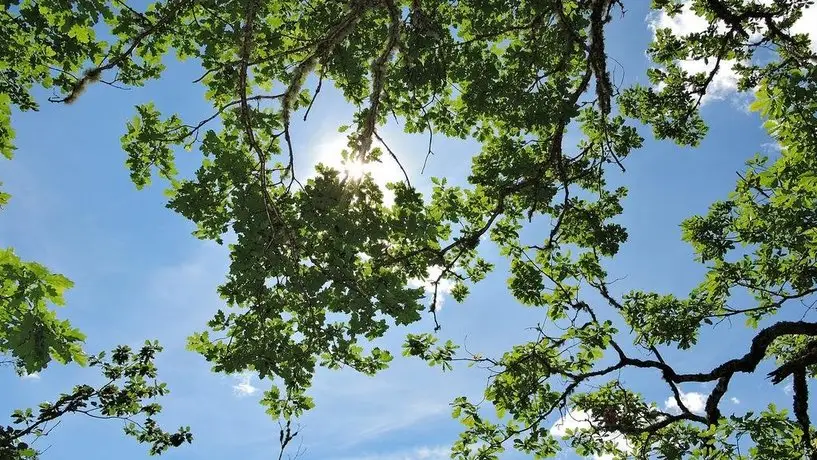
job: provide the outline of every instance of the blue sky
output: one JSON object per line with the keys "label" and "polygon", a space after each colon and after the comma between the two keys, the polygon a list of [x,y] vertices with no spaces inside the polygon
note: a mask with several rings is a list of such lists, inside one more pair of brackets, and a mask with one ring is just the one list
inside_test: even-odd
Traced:
{"label": "blue sky", "polygon": [[[0,217],[0,246],[13,246],[23,259],[39,261],[76,282],[60,314],[88,334],[87,349],[94,352],[122,343],[138,345],[145,339],[159,339],[166,348],[158,361],[160,374],[173,393],[165,399],[162,420],[168,427],[190,424],[195,436],[194,444],[166,453],[167,459],[277,459],[278,428],[257,402],[266,384],[250,376],[216,376],[199,356],[183,350],[186,336],[201,329],[214,311],[224,305],[214,292],[227,270],[226,248],[191,237],[192,224],[164,207],[163,183],[138,192],[129,179],[119,141],[135,104],[153,100],[164,113],[178,112],[186,120],[202,119],[212,112],[200,88],[190,82],[199,75],[195,63],[173,63],[162,80],[127,92],[97,85],[70,107],[44,103],[40,112],[14,114],[18,150],[15,159],[0,166],[0,178],[13,200]],[[702,110],[712,130],[700,148],[692,150],[650,140],[627,160],[627,174],[618,179],[630,188],[622,219],[631,237],[609,269],[612,278],[627,276],[614,286],[618,293],[635,288],[683,295],[699,281],[704,268],[693,262],[691,249],[680,241],[679,222],[728,194],[745,159],[757,152],[774,152],[756,116],[745,111],[746,98],[731,93],[729,75],[723,76],[716,96]],[[449,402],[458,395],[480,396],[486,376],[473,368],[445,374],[419,361],[396,359],[391,368],[373,379],[347,372],[319,372],[312,391],[318,407],[302,420],[303,459],[410,460],[447,458],[446,450],[460,429],[450,417]],[[503,265],[489,249],[499,269],[474,288],[463,305],[447,299],[440,314],[443,335],[468,344],[470,350],[495,355],[531,336],[525,329],[544,319],[544,312],[518,305],[506,291]],[[44,459],[108,459],[113,452],[121,459],[145,458],[145,449],[122,435],[118,423],[76,418],[64,421],[39,448],[51,446]],[[337,93],[324,88],[307,122],[293,127],[301,175],[318,160],[336,154],[341,138],[336,128],[351,118],[351,112]],[[464,178],[463,166],[478,147],[473,143],[435,138],[434,152],[424,176],[419,176],[428,138],[402,135],[397,127],[389,126],[387,139],[416,181],[426,187],[429,177],[459,171],[454,181]],[[645,2],[632,2],[624,18],[614,21],[608,40],[609,54],[621,64],[611,64],[615,81],[646,83],[643,74],[648,62],[643,52],[651,36]],[[96,379],[91,370],[54,364],[35,378],[21,379],[9,372],[0,375],[0,413],[37,404],[78,383]],[[705,368],[745,352],[750,335],[738,320],[733,327],[726,323],[704,336],[699,346],[674,360],[680,369]],[[741,413],[772,401],[789,406],[783,384],[773,388],[760,378],[736,378],[724,404]],[[624,378],[662,406],[670,393],[650,375],[626,374]],[[394,330],[383,342],[397,353],[406,330]],[[191,169],[199,159],[195,152],[181,152],[181,163]],[[684,388],[692,405],[705,388],[693,385]],[[431,318],[426,318],[412,330],[431,331]],[[694,21],[672,23],[681,30],[695,25]],[[654,16],[649,21],[669,21]]]}

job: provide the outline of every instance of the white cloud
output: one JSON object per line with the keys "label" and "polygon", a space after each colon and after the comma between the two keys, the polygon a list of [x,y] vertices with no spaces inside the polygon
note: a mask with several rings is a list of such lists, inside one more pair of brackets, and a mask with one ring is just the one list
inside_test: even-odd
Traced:
{"label": "white cloud", "polygon": [[405,450],[394,452],[367,454],[351,457],[346,457],[341,460],[448,460],[450,457],[450,448],[445,446],[427,447],[423,446],[414,448],[409,450]]}
{"label": "white cloud", "polygon": [[731,397],[730,400],[733,404],[740,404],[741,401],[737,398],[735,397]]}
{"label": "white cloud", "polygon": [[[691,1],[686,1],[683,6],[680,13],[671,18],[665,11],[654,12],[648,15],[647,20],[648,25],[654,34],[658,29],[670,29],[675,36],[682,36],[705,31],[709,25],[708,21],[694,12],[691,8]],[[716,75],[709,86],[707,93],[702,99],[702,104],[712,100],[722,100],[735,93],[737,89],[738,76],[734,68],[737,62],[733,60],[723,60]],[[814,34],[817,29],[817,6],[813,5],[803,11],[803,16],[791,27],[791,32],[798,33]],[[679,62],[680,67],[690,73],[710,72],[714,69],[715,63],[713,59],[706,63],[701,60],[684,60]],[[728,26],[720,20],[715,27],[721,32],[725,32]],[[817,37],[811,35],[812,49],[817,51]],[[748,40],[752,41],[759,39],[762,31],[753,34]],[[772,0],[757,0],[761,4],[769,4]]]}
{"label": "white cloud", "polygon": [[568,429],[573,431],[589,429],[591,426],[589,414],[581,410],[571,410],[566,414],[554,423],[549,432],[554,436],[566,436]]}
{"label": "white cloud", "polygon": [[[680,399],[686,408],[693,413],[698,414],[704,414],[706,402],[706,397],[704,394],[696,392],[690,392],[688,393],[680,392]],[[670,397],[665,401],[664,405],[667,410],[677,413],[681,412],[679,405],[674,397]]]}
{"label": "white cloud", "polygon": [[[418,287],[423,287],[427,295],[432,296],[435,288],[434,283],[441,274],[442,272],[442,267],[438,266],[433,266],[428,269],[427,276],[424,280],[416,279],[409,280],[409,286],[417,288]],[[454,284],[451,280],[441,278],[437,285],[436,311],[439,311],[442,307],[444,296],[450,294]]]}
{"label": "white cloud", "polygon": [[243,397],[252,395],[260,389],[252,385],[252,381],[253,377],[251,373],[247,372],[242,373],[234,376],[237,381],[232,387],[236,396]]}
{"label": "white cloud", "polygon": [[[672,17],[663,11],[654,12],[650,13],[647,19],[650,28],[654,30],[668,28],[672,31],[674,35],[682,36],[705,31],[709,25],[706,19],[695,14],[691,8],[691,2],[686,2],[682,8],[680,13]],[[725,27],[719,24],[719,30],[723,31]]]}
{"label": "white cloud", "polygon": [[[808,7],[803,9],[801,18],[793,24],[790,30],[790,33],[797,34],[804,34],[808,35],[811,42],[811,49],[817,53],[817,35],[815,35],[815,31],[817,31],[817,3],[813,3]],[[772,5],[775,0],[755,0],[757,3],[765,5]],[[765,30],[765,25],[761,27]]]}
{"label": "white cloud", "polygon": [[799,33],[808,34],[811,41],[811,49],[817,53],[817,35],[815,35],[815,31],[817,31],[817,2],[804,10],[801,18],[792,26],[791,31],[794,33]]}
{"label": "white cloud", "polygon": [[[724,60],[720,63],[719,70],[709,85],[706,93],[703,97],[701,102],[702,104],[714,100],[722,100],[734,93],[737,89],[737,85],[739,80],[739,74],[733,69],[737,62],[733,60]],[[701,60],[685,60],[680,62],[681,67],[688,72],[693,74],[704,73],[708,74],[714,70],[715,66],[715,61],[711,59],[708,64]]]}
{"label": "white cloud", "polygon": [[[648,24],[654,33],[659,29],[669,28],[675,36],[682,36],[705,31],[709,25],[706,19],[695,14],[690,7],[691,3],[685,3],[680,14],[671,17],[664,11],[650,14],[647,19]],[[738,79],[737,74],[733,69],[736,61],[722,61],[719,70],[710,85],[706,95],[702,98],[702,103],[716,99],[722,99],[735,91]],[[713,70],[715,65],[714,60],[707,63],[701,60],[684,60],[679,63],[681,68],[691,73],[709,72]],[[726,27],[720,23],[718,27],[721,31]]]}
{"label": "white cloud", "polygon": [[[569,410],[566,414],[554,423],[550,430],[551,435],[558,437],[562,437],[566,435],[568,430],[577,431],[583,431],[591,429],[591,413],[576,409],[578,410]],[[620,451],[625,453],[629,452],[633,449],[621,433],[611,433],[603,436],[603,440],[613,442]],[[611,460],[615,457],[611,454],[593,455],[594,460]]]}
{"label": "white cloud", "polygon": [[39,373],[35,372],[30,374],[26,373],[20,376],[21,379],[26,380],[39,380],[41,377]]}

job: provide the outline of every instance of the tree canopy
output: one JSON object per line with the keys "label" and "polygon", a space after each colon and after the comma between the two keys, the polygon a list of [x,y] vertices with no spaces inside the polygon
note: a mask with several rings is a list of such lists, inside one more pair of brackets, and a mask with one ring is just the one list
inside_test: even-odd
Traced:
{"label": "tree canopy", "polygon": [[[45,103],[72,104],[86,91],[115,91],[107,86],[138,86],[162,77],[166,59],[196,60],[212,113],[195,120],[161,112],[149,100],[138,106],[121,139],[132,181],[140,189],[157,177],[168,184],[168,207],[196,224],[196,237],[218,241],[231,234],[229,275],[218,290],[226,305],[187,343],[220,373],[254,371],[271,383],[262,400],[273,419],[293,420],[314,406],[309,391],[317,367],[347,367],[374,376],[402,352],[369,345],[388,331],[435,315],[440,284],[452,283],[451,295],[460,302],[494,267],[481,256],[484,246],[495,245],[511,266],[507,288],[519,303],[541,309],[546,319],[535,325],[536,336],[495,357],[470,354],[456,342],[439,343],[435,330],[406,336],[402,354],[453,370],[460,361],[487,367],[491,375],[481,402],[460,397],[452,402],[453,416],[462,423],[462,435],[452,447],[452,458],[499,458],[508,449],[547,459],[561,448],[549,427],[564,411],[585,414],[587,427],[566,434],[579,455],[611,454],[618,458],[817,458],[817,445],[807,393],[817,367],[817,322],[804,304],[817,290],[817,59],[809,37],[791,31],[809,0],[691,0],[689,7],[709,24],[704,31],[681,36],[662,28],[646,51],[653,62],[648,85],[621,86],[612,80],[605,40],[609,28],[628,7],[625,0],[274,0],[166,0],[138,8],[123,1],[4,0],[0,24],[0,151],[10,159],[14,149],[13,114]],[[619,219],[627,188],[609,185],[611,173],[626,175],[628,156],[638,154],[646,135],[694,148],[708,133],[699,109],[718,72],[732,71],[781,151],[772,157],[751,153],[731,193],[682,223],[683,236],[707,271],[698,285],[682,298],[644,289],[618,294],[606,269],[629,235]],[[123,418],[145,415],[148,421],[125,429],[157,453],[192,439],[187,429],[167,434],[152,419],[161,407],[141,401],[165,394],[151,361],[159,346],[150,342],[138,353],[119,347],[108,362],[82,352],[83,335],[51,311],[71,282],[5,249],[0,254],[0,351],[12,357],[21,371],[36,372],[53,359],[99,365],[112,383],[99,389],[83,385],[34,414],[21,410],[0,440],[0,453],[22,457],[37,455],[23,439],[57,416],[99,408],[104,417]],[[434,177],[433,193],[423,195],[409,177],[388,186],[392,203],[370,175],[359,177],[322,165],[314,177],[294,168],[299,149],[290,133],[331,83],[356,111],[342,155],[347,163],[401,162],[379,129],[392,117],[409,133],[473,139],[479,143],[465,187]],[[755,337],[733,356],[714,368],[681,371],[664,352],[692,348],[702,333],[725,319],[743,320]],[[792,411],[775,408],[738,416],[723,407],[723,397],[736,375],[757,373],[763,363],[773,363],[769,385],[792,379]],[[657,380],[674,395],[679,411],[667,412],[617,378],[621,370],[634,370]],[[688,409],[678,388],[688,382],[712,383],[702,414]],[[200,165],[192,178],[178,173],[174,158],[182,147],[199,153]],[[675,15],[686,5],[679,0],[652,0],[652,9]],[[56,96],[40,102],[32,94],[43,87]],[[410,283],[430,277],[431,293]],[[690,72],[687,61],[705,62],[704,71]],[[568,131],[580,133],[578,144],[569,142]]]}

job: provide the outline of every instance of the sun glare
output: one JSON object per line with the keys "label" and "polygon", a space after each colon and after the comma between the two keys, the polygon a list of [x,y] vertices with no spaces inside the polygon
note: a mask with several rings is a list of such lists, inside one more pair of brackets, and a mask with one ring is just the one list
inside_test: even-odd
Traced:
{"label": "sun glare", "polygon": [[[402,172],[394,160],[386,154],[377,162],[364,163],[359,161],[344,161],[341,154],[346,147],[346,138],[341,135],[318,144],[315,153],[315,161],[312,168],[312,174],[316,173],[314,167],[319,163],[336,169],[353,181],[363,179],[366,175],[370,175],[375,183],[379,186],[384,193],[384,200],[386,205],[391,205],[393,201],[393,194],[385,188],[386,184],[392,182],[398,182],[404,179]],[[407,160],[401,159],[405,167]],[[390,145],[393,149],[398,147]],[[376,143],[375,147],[380,145]]]}
{"label": "sun glare", "polygon": [[349,178],[354,180],[358,180],[363,179],[366,174],[371,172],[371,164],[367,164],[360,161],[342,161],[340,166],[340,170]]}

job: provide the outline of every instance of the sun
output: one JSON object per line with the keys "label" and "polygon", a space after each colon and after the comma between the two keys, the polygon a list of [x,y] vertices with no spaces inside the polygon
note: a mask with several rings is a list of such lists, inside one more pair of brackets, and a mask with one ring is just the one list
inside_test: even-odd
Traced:
{"label": "sun", "polygon": [[[380,161],[374,162],[364,162],[353,160],[344,160],[341,153],[347,146],[347,140],[345,136],[339,135],[318,143],[313,151],[314,160],[311,173],[313,176],[316,172],[314,168],[319,163],[337,170],[350,179],[355,180],[360,180],[369,175],[384,193],[384,203],[389,206],[393,203],[393,193],[385,187],[387,183],[399,182],[404,180],[403,174],[398,164],[388,155],[384,155]],[[390,145],[393,150],[399,149],[399,145]],[[406,166],[406,159],[401,158],[401,162]],[[378,142],[373,145],[382,147]]]}
{"label": "sun", "polygon": [[362,180],[367,174],[372,172],[372,163],[365,163],[355,160],[351,161],[347,160],[345,161],[341,160],[340,168],[337,168],[350,179],[355,180]]}

